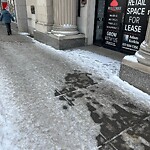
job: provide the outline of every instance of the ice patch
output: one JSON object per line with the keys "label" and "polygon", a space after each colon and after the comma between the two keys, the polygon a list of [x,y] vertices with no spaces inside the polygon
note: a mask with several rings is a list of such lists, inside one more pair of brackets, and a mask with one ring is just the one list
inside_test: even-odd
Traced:
{"label": "ice patch", "polygon": [[24,32],[23,32],[19,32],[20,35],[24,35],[27,36],[31,34]]}
{"label": "ice patch", "polygon": [[138,61],[137,62],[137,58],[134,54],[133,56],[125,56],[124,59],[129,61],[137,63]]}

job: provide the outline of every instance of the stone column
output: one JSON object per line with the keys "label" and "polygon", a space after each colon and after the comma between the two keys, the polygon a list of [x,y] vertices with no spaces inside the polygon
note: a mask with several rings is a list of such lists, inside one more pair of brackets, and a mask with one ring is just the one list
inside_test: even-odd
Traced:
{"label": "stone column", "polygon": [[53,30],[51,32],[54,34],[59,34],[70,35],[74,35],[79,33],[77,29],[76,20],[76,8],[77,10],[76,5],[77,4],[76,0],[53,0],[54,16],[54,21]]}
{"label": "stone column", "polygon": [[17,20],[18,30],[22,32],[27,32],[28,31],[27,16],[26,0],[15,0],[15,4],[16,14]]}
{"label": "stone column", "polygon": [[135,54],[139,63],[143,64],[147,66],[150,66],[150,18],[149,16],[149,21],[147,29],[146,37],[144,41],[142,43],[138,52],[135,53],[137,54]]}

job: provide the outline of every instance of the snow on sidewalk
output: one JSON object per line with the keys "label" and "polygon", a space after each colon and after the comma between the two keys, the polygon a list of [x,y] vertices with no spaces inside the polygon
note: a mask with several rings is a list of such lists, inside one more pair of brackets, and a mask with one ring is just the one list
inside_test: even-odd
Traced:
{"label": "snow on sidewalk", "polygon": [[[51,53],[56,53],[67,59],[67,60],[76,64],[89,73],[90,73],[94,76],[97,76],[102,77],[106,80],[110,81],[112,83],[117,86],[125,92],[128,93],[137,100],[138,98],[139,102],[135,101],[135,102],[140,104],[140,103],[144,105],[148,108],[150,108],[150,95],[136,88],[128,83],[124,81],[119,78],[119,72],[121,64],[121,62],[110,58],[105,56],[102,56],[98,54],[91,52],[79,49],[67,50],[65,51],[61,50],[57,50],[52,47],[45,44],[39,42],[33,39],[32,39],[34,43],[38,46],[39,46],[45,50],[49,51]],[[133,61],[135,61],[135,57],[133,57]]]}
{"label": "snow on sidewalk", "polygon": [[12,100],[13,96],[13,92],[11,87],[9,86],[9,82],[8,78],[2,70],[0,72],[0,150],[8,150],[13,148],[13,150],[17,150],[16,143],[17,138],[16,138],[18,133],[17,130],[17,129],[13,123],[16,118],[18,117],[17,108],[15,106],[13,101]]}

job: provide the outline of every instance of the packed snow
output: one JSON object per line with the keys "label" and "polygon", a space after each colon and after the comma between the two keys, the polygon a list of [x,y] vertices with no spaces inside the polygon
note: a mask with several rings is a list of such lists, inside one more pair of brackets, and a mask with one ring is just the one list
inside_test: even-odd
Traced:
{"label": "packed snow", "polygon": [[7,77],[4,73],[0,72],[0,150],[8,150],[13,148],[13,150],[16,150],[15,142],[17,135],[17,129],[14,124],[11,123],[18,117],[19,117],[18,115],[17,108],[15,106],[13,100],[12,102],[13,94],[12,87],[9,86],[9,77]]}
{"label": "packed snow", "polygon": [[138,61],[136,56],[134,55],[132,56],[125,56],[124,59],[129,61],[137,63]]}

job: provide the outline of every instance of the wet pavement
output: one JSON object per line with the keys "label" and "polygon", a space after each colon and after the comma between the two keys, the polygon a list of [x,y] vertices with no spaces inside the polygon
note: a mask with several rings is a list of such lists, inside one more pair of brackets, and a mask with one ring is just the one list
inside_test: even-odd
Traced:
{"label": "wet pavement", "polygon": [[76,107],[83,104],[86,105],[91,117],[94,122],[100,126],[100,130],[98,135],[94,138],[97,140],[98,149],[103,150],[150,150],[150,113],[146,110],[141,109],[133,104],[128,96],[110,87],[108,83],[101,78],[101,82],[97,83],[92,79],[90,74],[75,70],[73,74],[69,73],[65,78],[65,82],[66,86],[61,89],[55,89],[55,96],[58,97],[60,101],[64,101],[67,103],[62,107],[68,111],[68,107]]}
{"label": "wet pavement", "polygon": [[[56,53],[48,52],[34,44],[32,40],[14,32],[12,36],[8,37],[1,27],[0,31],[1,35],[0,40],[0,75],[6,75],[1,79],[8,82],[5,84],[14,91],[6,94],[11,94],[8,99],[6,107],[3,103],[3,99],[0,99],[0,109],[2,104],[5,108],[3,113],[6,113],[5,120],[11,121],[19,128],[18,130],[21,137],[16,137],[12,140],[19,148],[17,149],[27,149],[46,150],[50,149],[55,150],[93,150],[97,149],[102,150],[150,150],[150,108],[148,108],[139,103],[136,103],[139,99],[130,94],[125,92],[121,89],[107,80],[100,77],[97,78],[74,64],[69,63]],[[11,114],[7,114],[11,106],[15,106],[15,110],[11,110]],[[90,147],[90,143],[94,143],[95,140],[95,147]],[[8,135],[4,134],[2,140]],[[3,140],[0,145],[4,145]],[[83,144],[79,142],[83,140]]]}

